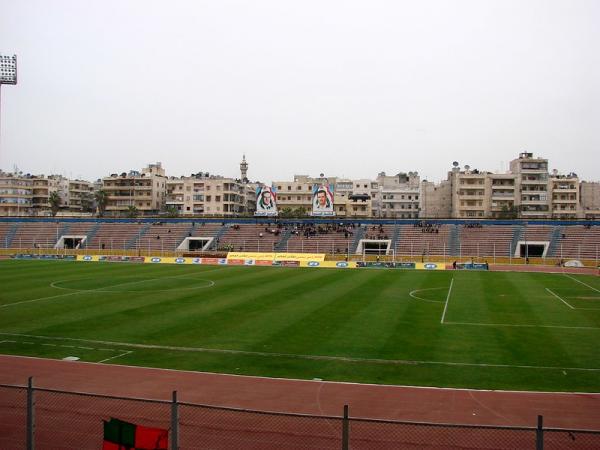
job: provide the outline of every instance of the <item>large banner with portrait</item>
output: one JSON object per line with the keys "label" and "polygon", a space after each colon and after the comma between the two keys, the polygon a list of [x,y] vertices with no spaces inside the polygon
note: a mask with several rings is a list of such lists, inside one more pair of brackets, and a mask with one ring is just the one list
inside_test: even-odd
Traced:
{"label": "large banner with portrait", "polygon": [[333,185],[329,184],[313,184],[312,211],[312,216],[334,216],[334,204]]}
{"label": "large banner with portrait", "polygon": [[256,216],[278,216],[277,207],[277,197],[275,188],[268,186],[260,186],[256,188],[256,210],[254,214]]}

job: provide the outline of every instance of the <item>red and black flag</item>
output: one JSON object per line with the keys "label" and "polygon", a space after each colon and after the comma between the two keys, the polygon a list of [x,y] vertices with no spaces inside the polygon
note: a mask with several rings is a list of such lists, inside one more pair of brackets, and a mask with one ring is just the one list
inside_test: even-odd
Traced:
{"label": "red and black flag", "polygon": [[103,450],[168,450],[168,430],[156,428],[151,428],[133,424],[112,417],[109,421],[103,421],[104,425],[104,433]]}

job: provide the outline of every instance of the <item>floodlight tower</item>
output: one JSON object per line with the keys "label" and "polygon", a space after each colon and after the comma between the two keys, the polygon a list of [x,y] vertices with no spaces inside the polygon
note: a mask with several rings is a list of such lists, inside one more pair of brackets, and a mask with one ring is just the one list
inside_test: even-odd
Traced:
{"label": "floodlight tower", "polygon": [[[0,150],[1,148],[1,88],[3,84],[16,85],[17,83],[17,55],[7,56],[0,54]],[[0,155],[1,157],[1,150]]]}

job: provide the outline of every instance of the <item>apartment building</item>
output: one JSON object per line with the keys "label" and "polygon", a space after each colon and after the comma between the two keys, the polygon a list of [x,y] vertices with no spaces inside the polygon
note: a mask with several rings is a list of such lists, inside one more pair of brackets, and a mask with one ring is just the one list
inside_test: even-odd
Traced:
{"label": "apartment building", "polygon": [[279,211],[304,211],[305,215],[311,215],[312,205],[313,185],[318,184],[328,184],[333,185],[334,195],[334,211],[336,217],[353,218],[367,218],[373,216],[373,203],[378,191],[378,182],[368,179],[359,179],[355,180],[336,177],[326,177],[322,174],[318,177],[311,177],[307,175],[295,175],[293,181],[273,181],[273,186],[277,189]]}
{"label": "apartment building", "polygon": [[39,175],[33,177],[33,192],[32,204],[34,211],[32,212],[36,215],[46,215],[50,214],[49,196],[54,192],[58,193],[60,200],[60,207],[64,210],[68,209],[70,199],[69,196],[69,180],[61,175]]}
{"label": "apartment building", "polygon": [[[322,176],[318,178],[313,178],[306,175],[294,175],[293,181],[275,181],[271,184],[277,189],[277,197],[278,209],[280,212],[285,209],[295,210],[302,209],[309,215],[312,210],[312,195],[313,185],[323,183],[334,184],[338,181],[336,177],[328,178]],[[335,197],[334,202],[335,205]]]}
{"label": "apartment building", "polygon": [[376,213],[378,217],[387,218],[396,218],[405,219],[418,218],[420,214],[421,204],[421,193],[420,178],[417,172],[399,173],[393,176],[388,176],[382,171],[377,178],[377,182],[378,190],[376,195],[378,207]]}
{"label": "apartment building", "polygon": [[166,201],[167,208],[174,208],[180,215],[235,216],[253,213],[255,206],[255,185],[244,183],[240,180],[199,172],[188,177],[170,178],[166,181],[167,190]]}
{"label": "apartment building", "polygon": [[580,194],[581,214],[583,218],[590,219],[596,219],[600,218],[600,182],[590,182],[582,181],[580,185]]}
{"label": "apartment building", "polygon": [[574,219],[582,217],[582,211],[580,203],[580,191],[579,187],[580,183],[577,175],[573,173],[566,175],[560,175],[554,170],[553,174],[550,178],[551,198],[551,210],[552,218],[559,219]]}
{"label": "apartment building", "polygon": [[163,209],[166,198],[166,186],[167,178],[160,162],[154,164],[150,164],[140,172],[133,170],[127,173],[113,174],[102,179],[102,189],[107,193],[107,199],[106,210],[107,214],[118,215],[126,214],[130,207],[135,207],[140,215],[150,215],[159,213]]}
{"label": "apartment building", "polygon": [[420,199],[420,207],[419,218],[429,218],[433,219],[448,218],[452,216],[452,185],[450,180],[443,180],[438,184],[424,180],[421,183]]}
{"label": "apartment building", "polygon": [[33,201],[33,179],[31,175],[24,175],[21,173],[8,173],[0,170],[0,215],[5,216],[21,216],[31,214]]}
{"label": "apartment building", "polygon": [[525,219],[541,219],[550,217],[551,213],[550,191],[551,185],[549,181],[548,164],[548,160],[543,158],[535,158],[532,153],[527,152],[519,153],[519,157],[510,162],[510,172],[516,176],[516,181],[515,185],[517,194],[515,206],[518,208],[520,216]]}
{"label": "apartment building", "polygon": [[489,199],[489,192],[488,173],[474,169],[472,170],[467,164],[462,171],[456,165],[449,174],[449,181],[451,182],[452,190],[451,202],[452,206],[452,218],[483,218],[487,216],[490,208]]}

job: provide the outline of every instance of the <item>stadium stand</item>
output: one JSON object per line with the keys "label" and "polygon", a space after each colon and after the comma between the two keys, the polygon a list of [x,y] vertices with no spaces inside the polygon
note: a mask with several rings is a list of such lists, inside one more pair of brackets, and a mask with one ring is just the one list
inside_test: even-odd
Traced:
{"label": "stadium stand", "polygon": [[361,240],[385,240],[391,242],[392,254],[417,257],[439,255],[453,256],[508,257],[514,254],[518,242],[549,242],[547,256],[566,259],[596,259],[600,243],[600,226],[595,224],[577,225],[562,222],[556,224],[494,223],[474,224],[467,222],[445,222],[351,223],[334,223],[291,222],[270,223],[183,221],[130,221],[43,221],[30,220],[20,222],[0,221],[0,247],[16,249],[53,249],[60,236],[86,236],[87,240],[82,248],[101,250],[175,251],[186,238],[214,238],[208,249],[214,251],[311,252],[343,254],[347,253],[356,254]]}
{"label": "stadium stand", "polygon": [[411,224],[401,225],[400,238],[396,247],[396,253],[404,255],[450,255],[450,234],[452,225],[438,223],[434,224],[423,223],[422,226],[416,226]]}
{"label": "stadium stand", "polygon": [[513,225],[495,225],[493,226],[485,225],[481,227],[471,227],[459,226],[459,230],[460,249],[458,254],[471,255],[485,255],[508,256],[511,252],[513,236],[515,230]]}

